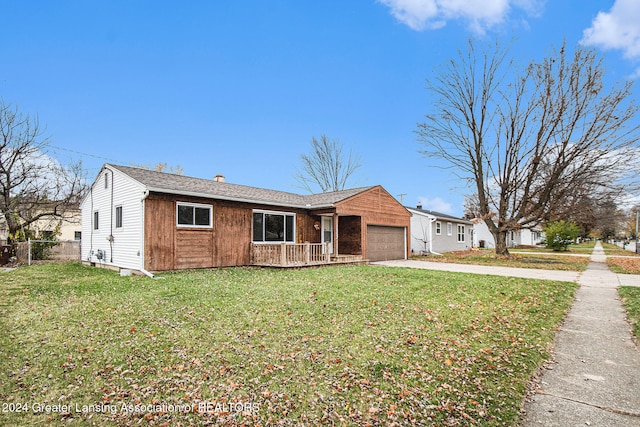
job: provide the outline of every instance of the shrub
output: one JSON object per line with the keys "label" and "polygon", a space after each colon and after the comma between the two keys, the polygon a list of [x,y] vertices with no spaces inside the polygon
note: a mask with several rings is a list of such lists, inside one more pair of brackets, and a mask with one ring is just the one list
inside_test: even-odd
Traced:
{"label": "shrub", "polygon": [[543,229],[546,236],[546,247],[554,250],[555,251],[566,251],[569,245],[574,242],[576,238],[580,235],[580,228],[575,223],[570,221],[561,220],[559,221],[554,221],[547,224]]}

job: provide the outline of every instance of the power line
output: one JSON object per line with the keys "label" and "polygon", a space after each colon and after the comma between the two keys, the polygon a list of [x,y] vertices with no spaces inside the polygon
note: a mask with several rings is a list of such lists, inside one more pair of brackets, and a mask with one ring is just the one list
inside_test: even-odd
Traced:
{"label": "power line", "polygon": [[106,157],[93,154],[86,153],[75,150],[70,149],[57,146],[56,145],[48,144],[49,147],[60,150],[69,152],[83,156],[87,156],[107,161],[108,162],[118,164],[126,164],[126,162],[123,162],[115,159],[109,158]]}

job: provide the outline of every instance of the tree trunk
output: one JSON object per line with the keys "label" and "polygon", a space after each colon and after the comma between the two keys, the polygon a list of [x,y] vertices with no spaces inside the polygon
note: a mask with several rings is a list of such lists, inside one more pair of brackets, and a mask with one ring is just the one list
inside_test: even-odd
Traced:
{"label": "tree trunk", "polygon": [[501,230],[494,233],[495,247],[495,254],[500,255],[508,256],[509,254],[507,243],[507,239],[508,231]]}

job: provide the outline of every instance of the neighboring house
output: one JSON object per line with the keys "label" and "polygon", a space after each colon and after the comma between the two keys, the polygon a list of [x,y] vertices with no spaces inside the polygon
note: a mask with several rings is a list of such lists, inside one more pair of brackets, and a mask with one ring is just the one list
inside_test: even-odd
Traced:
{"label": "neighboring house", "polygon": [[[521,245],[530,246],[534,246],[539,245],[544,238],[544,234],[539,226],[536,227],[510,231],[507,236],[507,247],[516,247]],[[473,220],[474,234],[474,246],[488,248],[495,248],[495,239],[484,221],[477,218]]]}
{"label": "neighboring house", "polygon": [[[79,209],[74,209],[65,213],[64,218],[56,217],[48,217],[40,219],[29,225],[29,229],[35,232],[38,237],[42,238],[46,238],[48,234],[52,235],[58,232],[60,233],[54,237],[58,240],[65,241],[80,240],[82,227],[81,220],[81,213]],[[6,241],[8,237],[8,229],[4,215],[0,214],[0,241]]]}
{"label": "neighboring house", "polygon": [[437,212],[422,209],[422,205],[418,205],[417,208],[406,207],[412,213],[411,224],[411,250],[413,254],[440,253],[463,250],[467,250],[471,248],[473,239],[473,224],[469,221],[449,215]]}
{"label": "neighboring house", "polygon": [[345,261],[399,259],[406,258],[409,247],[410,213],[380,186],[366,187],[306,196],[227,183],[221,175],[209,180],[128,167],[105,164],[81,203],[82,217],[82,261],[145,272],[191,268],[251,265],[302,265]]}

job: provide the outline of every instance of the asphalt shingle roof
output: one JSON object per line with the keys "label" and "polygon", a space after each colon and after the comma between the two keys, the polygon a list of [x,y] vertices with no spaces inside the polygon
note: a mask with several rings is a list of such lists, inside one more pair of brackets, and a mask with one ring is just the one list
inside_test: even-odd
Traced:
{"label": "asphalt shingle roof", "polygon": [[155,171],[125,166],[113,165],[107,165],[125,174],[147,187],[149,191],[202,197],[272,205],[302,208],[308,209],[330,207],[334,204],[367,190],[373,187],[360,187],[341,191],[307,195],[301,195],[293,193],[234,184]]}
{"label": "asphalt shingle roof", "polygon": [[430,210],[420,209],[413,207],[405,206],[408,210],[413,211],[429,214],[438,218],[443,219],[448,219],[455,220],[459,222],[471,223],[472,222],[465,219],[457,217],[447,214],[434,211]]}

